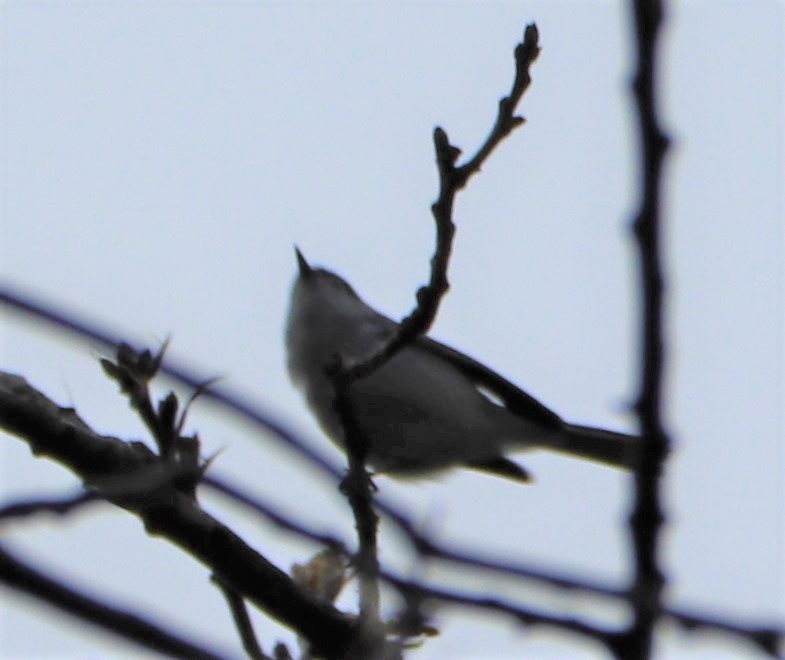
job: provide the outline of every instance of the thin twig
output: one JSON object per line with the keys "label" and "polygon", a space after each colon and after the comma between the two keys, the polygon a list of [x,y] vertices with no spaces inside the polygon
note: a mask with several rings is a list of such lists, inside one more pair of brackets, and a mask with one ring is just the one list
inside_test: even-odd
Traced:
{"label": "thin twig", "polygon": [[368,375],[417,337],[426,333],[435,319],[440,301],[450,286],[446,275],[455,229],[452,216],[455,197],[473,175],[477,174],[495,147],[514,129],[524,123],[524,119],[513,114],[531,80],[529,69],[539,54],[539,34],[535,23],[526,27],[523,40],[515,49],[515,76],[510,94],[500,100],[496,119],[493,127],[485,141],[472,158],[462,165],[455,165],[462,151],[450,143],[447,133],[442,128],[436,127],[433,137],[440,187],[438,196],[432,207],[436,228],[436,249],[431,261],[430,282],[417,291],[417,304],[411,313],[401,321],[397,333],[375,354],[358,364],[350,365],[346,372],[349,380]]}
{"label": "thin twig", "polygon": [[782,629],[775,626],[745,625],[725,619],[714,617],[707,617],[699,613],[678,608],[663,611],[663,615],[687,631],[695,631],[699,630],[724,633],[752,644],[759,651],[773,658],[781,658],[785,641]]}
{"label": "thin twig", "polygon": [[[106,373],[121,385],[121,391],[128,397],[131,407],[136,410],[158,446],[160,463],[182,474],[179,484],[182,490],[194,496],[196,486],[206,466],[200,463],[200,443],[197,435],[189,436],[181,434],[186,418],[185,409],[178,419],[179,400],[172,390],[155,406],[152,400],[149,385],[158,373],[169,342],[168,339],[154,356],[149,350],[137,351],[127,344],[122,344],[117,348],[115,362],[103,357],[100,362]],[[192,395],[189,403],[207,388],[207,384],[202,384]]]}
{"label": "thin twig", "polygon": [[[470,594],[404,579],[388,571],[383,571],[380,577],[399,592],[404,600],[413,599],[420,602],[431,601],[435,604],[440,603],[463,605],[474,609],[498,611],[513,617],[526,624],[539,624],[572,632],[601,642],[617,656],[628,644],[628,632],[600,628],[572,618],[552,616],[496,598]],[[750,644],[757,650],[773,658],[779,658],[784,644],[783,631],[775,626],[763,626],[743,625],[729,620],[716,617],[709,618],[702,614],[677,608],[664,608],[658,613],[661,617],[670,621],[687,631],[699,631],[722,633]]]}
{"label": "thin twig", "polygon": [[229,607],[244,648],[249,658],[253,660],[273,660],[264,653],[258,641],[245,605],[244,599],[238,594],[236,590],[222,581],[219,577],[214,575],[212,581],[218,586],[225,598]]}
{"label": "thin twig", "polygon": [[28,517],[42,513],[51,513],[61,516],[65,515],[94,502],[103,501],[104,497],[96,491],[83,491],[69,497],[59,498],[33,499],[7,504],[0,508],[0,521],[5,521],[16,518]]}
{"label": "thin twig", "polygon": [[404,598],[412,597],[420,601],[432,601],[440,604],[464,606],[477,610],[493,611],[505,614],[528,626],[544,626],[566,631],[600,642],[609,649],[613,648],[618,636],[616,631],[603,629],[583,622],[575,618],[558,616],[513,604],[503,599],[476,595],[455,590],[426,585],[403,579],[385,571],[383,578],[398,590]]}
{"label": "thin twig", "polygon": [[336,537],[331,535],[318,532],[302,523],[295,522],[290,516],[281,514],[272,507],[264,502],[259,498],[241,490],[211,472],[203,477],[201,483],[211,489],[239,503],[263,517],[268,521],[280,528],[334,550],[343,554],[349,556],[345,543]]}
{"label": "thin twig", "polygon": [[[380,610],[378,544],[378,517],[373,506],[373,494],[374,486],[365,468],[364,443],[359,433],[355,429],[347,432],[347,447],[363,447],[360,451],[348,451],[349,464],[348,473],[341,485],[353,510],[358,539],[358,551],[355,562],[360,588],[360,621],[370,638],[378,634],[380,644],[383,640]],[[348,439],[351,434],[356,434],[356,440],[350,444]]]}
{"label": "thin twig", "polygon": [[532,24],[526,28],[523,42],[516,48],[516,71],[511,93],[500,102],[496,121],[486,141],[475,156],[463,166],[455,167],[461,150],[451,144],[445,130],[436,127],[433,135],[440,186],[438,198],[431,208],[436,227],[436,248],[431,263],[430,282],[417,291],[415,308],[401,323],[393,336],[372,355],[356,364],[331,366],[327,372],[335,391],[335,407],[342,424],[350,469],[343,484],[354,515],[359,541],[357,564],[361,598],[361,619],[371,629],[380,629],[378,580],[377,535],[378,520],[373,508],[373,486],[365,468],[368,443],[357,423],[347,391],[353,381],[368,376],[430,328],[436,316],[440,301],[448,290],[447,269],[455,231],[452,215],[455,198],[471,176],[479,171],[482,164],[496,145],[524,120],[512,115],[530,81],[529,68],[539,52],[537,28]]}
{"label": "thin twig", "polygon": [[500,100],[497,118],[492,130],[474,157],[459,168],[456,174],[458,178],[457,185],[463,186],[472,175],[480,171],[482,165],[492,152],[508,134],[525,122],[524,118],[514,114],[523,95],[531,83],[530,66],[537,58],[540,51],[538,30],[535,23],[526,26],[523,40],[515,49],[516,73],[510,93]]}

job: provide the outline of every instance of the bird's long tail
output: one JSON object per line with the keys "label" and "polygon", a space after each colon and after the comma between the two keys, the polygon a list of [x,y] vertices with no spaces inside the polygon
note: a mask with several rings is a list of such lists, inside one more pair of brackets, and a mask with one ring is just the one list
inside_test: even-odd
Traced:
{"label": "bird's long tail", "polygon": [[614,467],[625,469],[632,469],[637,461],[637,455],[640,445],[640,437],[596,428],[565,423],[563,432],[558,435],[553,442],[547,443],[547,448],[555,451],[567,453],[577,457],[602,463]]}

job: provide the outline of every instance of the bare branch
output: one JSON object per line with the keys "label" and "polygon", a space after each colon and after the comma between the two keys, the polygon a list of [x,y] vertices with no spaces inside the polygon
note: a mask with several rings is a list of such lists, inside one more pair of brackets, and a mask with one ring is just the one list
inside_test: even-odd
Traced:
{"label": "bare branch", "polygon": [[431,601],[442,604],[463,606],[478,610],[488,610],[507,615],[528,626],[543,626],[570,632],[600,642],[609,649],[613,649],[619,634],[612,630],[605,630],[582,622],[574,618],[557,616],[516,605],[502,599],[463,593],[456,590],[439,588],[402,579],[389,573],[385,573],[384,578],[407,598],[413,596],[420,601]]}
{"label": "bare branch", "polygon": [[642,295],[643,299],[642,330],[642,378],[636,408],[640,422],[642,440],[635,477],[635,489],[633,509],[630,518],[630,530],[635,562],[635,579],[631,590],[634,607],[634,620],[630,627],[626,644],[622,646],[618,657],[643,660],[651,656],[653,635],[661,609],[661,601],[665,578],[659,563],[659,534],[665,519],[659,493],[659,485],[670,444],[662,423],[661,408],[664,343],[662,335],[663,279],[659,249],[661,172],[668,141],[659,124],[656,101],[657,43],[663,12],[661,0],[634,0],[631,5],[634,16],[637,54],[637,69],[633,83],[641,145],[641,192],[640,207],[633,226],[640,253]]}
{"label": "bare branch", "polygon": [[[377,532],[378,528],[378,517],[373,507],[373,492],[375,488],[365,468],[365,444],[362,436],[355,424],[351,424],[352,430],[347,430],[347,439],[350,432],[355,436],[353,444],[356,450],[349,450],[349,468],[347,476],[341,484],[353,512],[358,538],[358,550],[355,560],[360,588],[360,619],[366,635],[370,638],[375,638],[380,649],[384,638],[380,612],[378,544]],[[344,396],[340,399],[348,404],[348,397]],[[352,447],[347,440],[347,446]]]}
{"label": "bare branch", "polygon": [[[195,557],[239,593],[286,626],[296,630],[316,649],[327,657],[340,656],[355,640],[355,629],[352,623],[330,605],[316,600],[294,584],[290,577],[269,562],[218,521],[200,509],[192,498],[172,485],[161,484],[157,489],[130,497],[125,493],[118,497],[107,493],[107,499],[139,516],[150,534],[163,537]],[[147,469],[155,459],[148,450],[142,451],[135,445],[92,432],[73,410],[60,408],[30,386],[20,377],[0,372],[0,426],[7,431],[25,439],[37,454],[55,459],[89,483],[111,483],[113,477],[121,478]]]}
{"label": "bare branch", "polygon": [[676,624],[688,631],[704,631],[724,633],[749,643],[759,651],[773,658],[781,658],[785,644],[785,635],[781,627],[744,625],[725,619],[714,617],[709,618],[697,612],[692,612],[682,609],[666,610],[663,614]]}
{"label": "bare branch", "polygon": [[251,660],[272,660],[269,656],[265,655],[259,644],[243,599],[231,586],[224,584],[218,576],[213,576],[213,581],[221,591],[225,598],[232,614],[234,622],[240,636],[244,649]]}
{"label": "bare branch", "polygon": [[[149,384],[158,372],[168,344],[168,339],[154,356],[148,350],[136,351],[129,345],[124,343],[118,348],[115,362],[105,358],[100,360],[105,372],[120,384],[122,392],[127,395],[131,407],[136,410],[158,446],[161,463],[171,468],[172,472],[178,474],[177,487],[192,496],[207,464],[200,464],[200,444],[197,436],[185,436],[181,432],[185,422],[185,410],[178,420],[179,401],[172,390],[155,406],[150,395]],[[197,394],[205,391],[206,386],[202,385],[191,397],[189,404]]]}
{"label": "bare branch", "polygon": [[[553,616],[497,598],[470,594],[404,579],[385,570],[381,577],[401,593],[402,598],[418,602],[418,609],[425,602],[461,605],[473,609],[496,611],[512,617],[528,625],[541,625],[571,632],[601,642],[615,655],[625,656],[629,648],[629,635],[627,631],[619,631],[588,624],[573,618]],[[660,616],[674,623],[685,630],[722,633],[746,642],[758,651],[779,659],[785,641],[782,630],[774,626],[744,626],[732,621],[675,608],[671,609],[664,608],[659,612]]]}
{"label": "bare branch", "polygon": [[73,496],[61,498],[32,499],[4,505],[0,509],[0,522],[16,518],[28,517],[42,513],[51,513],[63,516],[86,505],[104,500],[103,496],[94,491],[83,491]]}
{"label": "bare branch", "polygon": [[479,172],[481,167],[496,146],[515,128],[523,123],[523,119],[513,115],[514,111],[531,81],[529,70],[539,54],[539,34],[535,24],[531,24],[526,27],[523,40],[515,49],[516,69],[511,93],[500,101],[496,121],[486,140],[473,157],[463,165],[455,166],[462,151],[450,143],[446,132],[438,126],[434,131],[433,137],[440,184],[439,196],[432,206],[437,233],[435,253],[431,260],[431,272],[429,284],[417,291],[417,304],[412,312],[402,320],[397,333],[374,355],[360,364],[347,365],[346,376],[350,381],[369,374],[417,337],[426,333],[434,321],[441,298],[445,295],[449,287],[446,274],[455,230],[452,215],[455,197],[473,175]]}
{"label": "bare branch", "polygon": [[[555,588],[625,600],[631,598],[626,590],[540,566],[483,557],[475,553],[444,547],[418,531],[403,513],[377,496],[374,507],[396,525],[424,559],[447,562],[531,581]],[[150,465],[156,458],[142,443],[125,443],[107,436],[101,436],[101,444],[90,446],[91,431],[71,408],[58,408],[36,391],[35,395],[45,399],[44,418],[49,414],[46,407],[53,406],[72,428],[68,433],[78,435],[79,441],[71,448],[69,461],[75,461],[83,470],[103,472],[117,465],[128,465],[128,460],[138,461],[140,468]],[[759,646],[782,648],[785,636],[781,627],[744,626],[701,613],[672,609],[662,614],[689,629],[706,628],[747,637]],[[9,379],[23,379],[0,372],[0,425],[18,435],[30,434],[28,441],[36,454],[35,433],[47,431],[29,422],[38,418],[34,397],[24,390],[17,397],[9,388]],[[0,286],[0,302],[52,323],[81,337],[87,337],[108,346],[119,345],[122,341],[111,339],[109,335],[68,316],[43,307]],[[204,395],[259,428],[269,430],[269,421],[265,413],[259,411],[244,397],[228,391],[217,391],[209,389]],[[186,386],[196,388],[206,380],[192,375],[195,370],[183,364],[170,368],[165,360],[160,371]],[[306,450],[303,455],[308,463],[339,479],[340,471]],[[291,531],[329,546],[336,539],[301,529],[294,524],[286,527]],[[285,444],[292,437],[296,447],[305,445],[282,425],[280,437]],[[20,417],[13,413],[18,405],[25,407],[32,405],[34,410]],[[80,429],[86,432],[86,436],[79,436]]]}
{"label": "bare branch", "polygon": [[[409,342],[428,331],[449,285],[446,276],[455,228],[451,218],[456,194],[479,169],[499,143],[525,120],[513,114],[530,82],[530,64],[539,56],[538,35],[534,24],[527,27],[523,42],[516,48],[516,73],[510,94],[499,102],[498,116],[488,138],[468,162],[457,165],[462,151],[450,143],[447,133],[438,127],[433,136],[441,189],[432,209],[438,231],[429,284],[417,291],[417,306],[402,322],[398,333],[369,360],[361,364],[338,365],[335,374],[336,406],[346,429],[350,472],[345,486],[356,518],[360,550],[355,560],[362,583],[361,622],[365,649],[380,649],[376,625],[380,619],[375,508],[393,520],[425,560],[437,560],[618,600],[633,606],[634,620],[630,627],[616,633],[563,617],[555,617],[494,598],[482,598],[382,575],[404,595],[412,621],[419,621],[421,604],[427,600],[501,611],[528,625],[551,626],[600,641],[618,657],[636,659],[650,657],[653,634],[659,621],[670,619],[688,630],[709,629],[736,635],[763,652],[776,657],[782,644],[783,632],[773,627],[748,626],[662,606],[666,582],[658,555],[658,538],[665,518],[658,488],[670,442],[661,421],[661,376],[665,353],[661,334],[664,285],[659,261],[659,179],[669,138],[659,128],[655,106],[657,37],[662,17],[661,0],[633,0],[639,63],[633,86],[637,103],[642,149],[643,195],[633,228],[640,247],[644,313],[643,315],[643,376],[637,406],[644,438],[642,455],[637,459],[635,505],[629,519],[637,573],[629,591],[524,564],[492,560],[435,543],[384,501],[376,500],[365,468],[363,437],[352,422],[353,414],[344,395],[346,383],[370,373]],[[179,472],[142,445],[96,434],[71,409],[58,408],[20,378],[0,373],[0,426],[26,439],[34,452],[59,460],[97,491],[69,499],[17,502],[0,510],[0,520],[43,512],[65,513],[101,497],[140,516],[152,534],[160,534],[195,556],[214,571],[234,611],[247,651],[253,657],[265,657],[254,637],[244,604],[245,597],[299,632],[328,656],[343,654],[353,644],[356,653],[358,628],[334,609],[322,606],[196,504],[181,478],[194,472]],[[31,303],[7,290],[0,290],[0,300],[135,358],[104,365],[128,394],[148,425],[163,457],[167,456],[181,431],[184,415],[177,421],[178,401],[172,396],[161,401],[156,409],[147,392],[147,382],[161,366],[162,371],[200,391],[205,381],[158,355],[136,350],[68,316]],[[18,588],[23,582],[31,593],[67,609],[74,601],[74,613],[133,638],[147,623],[88,600],[26,567],[0,549],[0,577]],[[242,414],[295,450],[323,473],[338,478],[339,472],[268,414],[227,390],[206,388],[205,396]],[[257,499],[212,479],[204,479],[209,486],[252,508],[280,527],[345,553],[343,543],[287,518]],[[163,651],[180,642],[159,630],[163,646],[150,648],[190,658],[194,650],[201,657],[214,657],[194,647]],[[503,383],[503,396],[527,410],[533,403]],[[275,657],[288,657],[286,649],[276,648]],[[473,373],[483,367],[470,364],[464,368]]]}
{"label": "bare branch", "polygon": [[[270,438],[296,453],[310,466],[330,478],[333,483],[343,478],[342,471],[312,449],[258,402],[252,402],[226,387],[213,385],[202,392],[202,397],[223,407],[233,410],[266,434],[266,438]],[[0,282],[0,304],[47,322],[74,335],[83,341],[88,340],[112,352],[129,343],[114,335],[108,330],[86,320],[34,299],[28,294],[23,294]],[[160,372],[194,391],[198,391],[211,379],[199,374],[189,365],[167,358],[161,361]],[[143,353],[146,349],[132,346],[134,352]]]}
{"label": "bare branch", "polygon": [[318,532],[301,523],[295,522],[291,517],[283,515],[257,497],[243,491],[217,476],[212,472],[202,478],[201,484],[239,503],[263,517],[269,522],[280,528],[339,552],[349,557],[345,543],[336,537],[328,534]]}
{"label": "bare branch", "polygon": [[417,304],[411,314],[402,321],[394,335],[374,354],[356,364],[331,366],[327,373],[335,389],[335,407],[343,426],[345,443],[348,455],[349,469],[344,485],[354,516],[359,539],[358,572],[361,585],[361,619],[369,629],[380,629],[378,580],[377,535],[378,520],[373,508],[373,487],[365,467],[365,462],[368,444],[357,424],[347,393],[348,385],[356,379],[370,375],[403,348],[428,330],[436,316],[439,304],[449,287],[446,273],[455,230],[452,220],[452,211],[456,195],[472,174],[476,173],[493,148],[522,120],[511,115],[530,81],[528,70],[539,52],[537,28],[532,24],[526,30],[524,41],[516,50],[516,73],[511,94],[500,102],[496,123],[484,145],[470,162],[457,169],[455,164],[462,151],[450,144],[446,132],[437,126],[434,132],[434,142],[440,185],[439,197],[432,207],[436,228],[436,250],[431,262],[430,283],[417,291]]}
{"label": "bare branch", "polygon": [[7,586],[30,595],[71,615],[110,631],[128,640],[153,651],[177,658],[202,658],[215,660],[230,656],[207,649],[159,627],[137,616],[93,599],[25,564],[0,547],[0,581]]}
{"label": "bare branch", "polygon": [[492,130],[474,157],[468,162],[459,168],[458,179],[458,185],[463,186],[468,179],[480,170],[482,165],[492,152],[510,132],[524,123],[525,119],[514,114],[517,107],[523,95],[531,83],[531,79],[529,71],[532,63],[536,60],[540,52],[539,41],[539,35],[537,26],[533,23],[526,26],[523,41],[515,48],[516,73],[510,94],[500,100],[497,118]]}

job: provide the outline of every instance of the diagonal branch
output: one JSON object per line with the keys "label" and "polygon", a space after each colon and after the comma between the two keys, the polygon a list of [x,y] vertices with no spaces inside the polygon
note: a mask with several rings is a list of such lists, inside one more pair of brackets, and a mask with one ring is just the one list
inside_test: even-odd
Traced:
{"label": "diagonal branch", "polygon": [[[447,562],[475,570],[483,570],[529,581],[553,588],[629,601],[631,597],[627,590],[539,566],[484,557],[475,552],[464,551],[439,544],[420,532],[406,516],[381,498],[375,498],[375,508],[397,526],[423,560]],[[785,633],[780,626],[744,625],[696,611],[674,608],[662,610],[661,614],[688,630],[716,630],[746,639],[775,657],[785,645]],[[0,302],[53,324],[82,338],[88,338],[110,347],[119,346],[122,342],[107,333],[67,314],[56,312],[0,286]],[[284,519],[255,499],[216,480],[210,486],[258,512],[273,522],[294,533],[330,547],[343,548],[340,540]],[[203,395],[264,431],[276,428],[265,413],[261,412],[244,397],[224,389],[210,388]],[[113,454],[112,441],[120,444],[121,462],[128,460],[127,453],[138,451],[136,458],[143,466],[155,458],[147,447],[138,443],[126,443],[102,435],[103,442],[94,448],[101,453]],[[339,479],[340,472],[309,451],[304,443],[281,425],[278,437],[286,445],[292,437],[293,446],[310,465]],[[197,377],[193,368],[180,364],[173,366],[166,360],[160,370],[185,386],[197,388],[204,379]],[[8,379],[20,378],[0,373],[0,427],[5,425],[9,408],[15,407],[14,396],[4,400],[4,388],[8,388]],[[57,409],[59,415],[73,425],[75,430],[81,427],[91,435],[92,431],[68,408],[61,409],[49,403]],[[77,445],[71,450],[88,468],[97,458],[88,451],[82,456]],[[26,422],[24,418],[12,423],[20,429],[11,433],[23,436]],[[33,439],[28,439],[32,447],[36,446]],[[213,481],[208,475],[204,481]]]}
{"label": "diagonal branch", "polygon": [[446,132],[438,126],[433,135],[440,186],[438,197],[431,207],[436,226],[436,250],[431,260],[431,270],[429,283],[417,291],[417,304],[411,313],[402,320],[397,333],[376,353],[360,364],[350,365],[345,374],[351,380],[371,373],[417,337],[426,333],[435,319],[439,304],[449,287],[446,274],[455,230],[452,215],[455,198],[471,177],[476,174],[498,144],[517,127],[523,123],[524,119],[513,114],[531,80],[529,69],[539,54],[539,31],[534,23],[526,27],[523,40],[515,49],[515,76],[510,94],[500,100],[496,119],[489,135],[473,157],[463,165],[455,165],[462,151],[450,143]]}
{"label": "diagonal branch", "polygon": [[254,630],[243,599],[233,588],[222,583],[217,577],[213,579],[224,596],[227,602],[247,656],[252,660],[271,660],[270,656],[265,655],[259,643]]}
{"label": "diagonal branch", "polygon": [[34,453],[56,460],[88,483],[106,485],[106,499],[141,517],[149,534],[164,538],[192,555],[237,592],[286,626],[299,632],[318,651],[328,657],[339,657],[354,641],[354,625],[331,605],[319,602],[298,586],[285,574],[246,544],[230,530],[198,507],[194,499],[156,477],[154,489],[134,489],[129,493],[115,487],[116,481],[123,482],[130,477],[130,484],[140,484],[139,476],[156,467],[152,453],[140,443],[126,443],[116,438],[96,434],[70,409],[60,408],[17,376],[0,372],[0,427],[28,442]]}
{"label": "diagonal branch", "polygon": [[130,613],[95,600],[29,566],[0,547],[0,582],[19,591],[35,597],[67,613],[87,621],[153,651],[177,658],[203,658],[207,660],[217,660],[226,656],[197,645]]}
{"label": "diagonal branch", "polygon": [[0,521],[28,517],[42,513],[52,513],[63,517],[75,510],[96,502],[103,501],[103,497],[94,491],[82,491],[77,494],[66,498],[31,499],[17,502],[0,507]]}
{"label": "diagonal branch", "polygon": [[[341,478],[342,472],[310,447],[287,428],[285,423],[260,404],[244,397],[224,386],[213,385],[199,393],[202,399],[212,401],[220,406],[234,410],[281,445],[295,452],[310,466],[335,481]],[[0,281],[0,304],[39,320],[44,321],[85,341],[89,341],[113,353],[128,343],[104,327],[66,311],[57,309],[55,305],[38,300],[30,295],[15,291],[13,287]],[[182,363],[168,357],[160,364],[160,372],[194,391],[199,391],[209,379],[188,364]],[[132,349],[139,353],[145,350],[133,345]]]}

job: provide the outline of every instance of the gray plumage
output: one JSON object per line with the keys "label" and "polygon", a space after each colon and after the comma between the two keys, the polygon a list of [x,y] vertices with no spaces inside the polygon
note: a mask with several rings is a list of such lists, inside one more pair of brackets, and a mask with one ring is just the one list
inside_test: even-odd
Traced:
{"label": "gray plumage", "polygon": [[[395,476],[417,476],[452,467],[462,466],[525,482],[530,478],[525,470],[505,457],[505,453],[540,447],[621,468],[630,468],[634,459],[637,437],[569,423],[502,377],[471,358],[429,338],[423,336],[400,351],[369,376],[350,383],[347,392],[358,428],[369,443],[367,461],[375,470]],[[286,335],[289,373],[294,383],[303,390],[310,407],[326,434],[342,448],[344,434],[334,406],[332,386],[323,369],[334,362],[338,355],[344,361],[359,361],[373,354],[395,331],[398,325],[363,302],[347,282],[329,271],[311,268],[297,250],[300,273],[294,285]]]}

